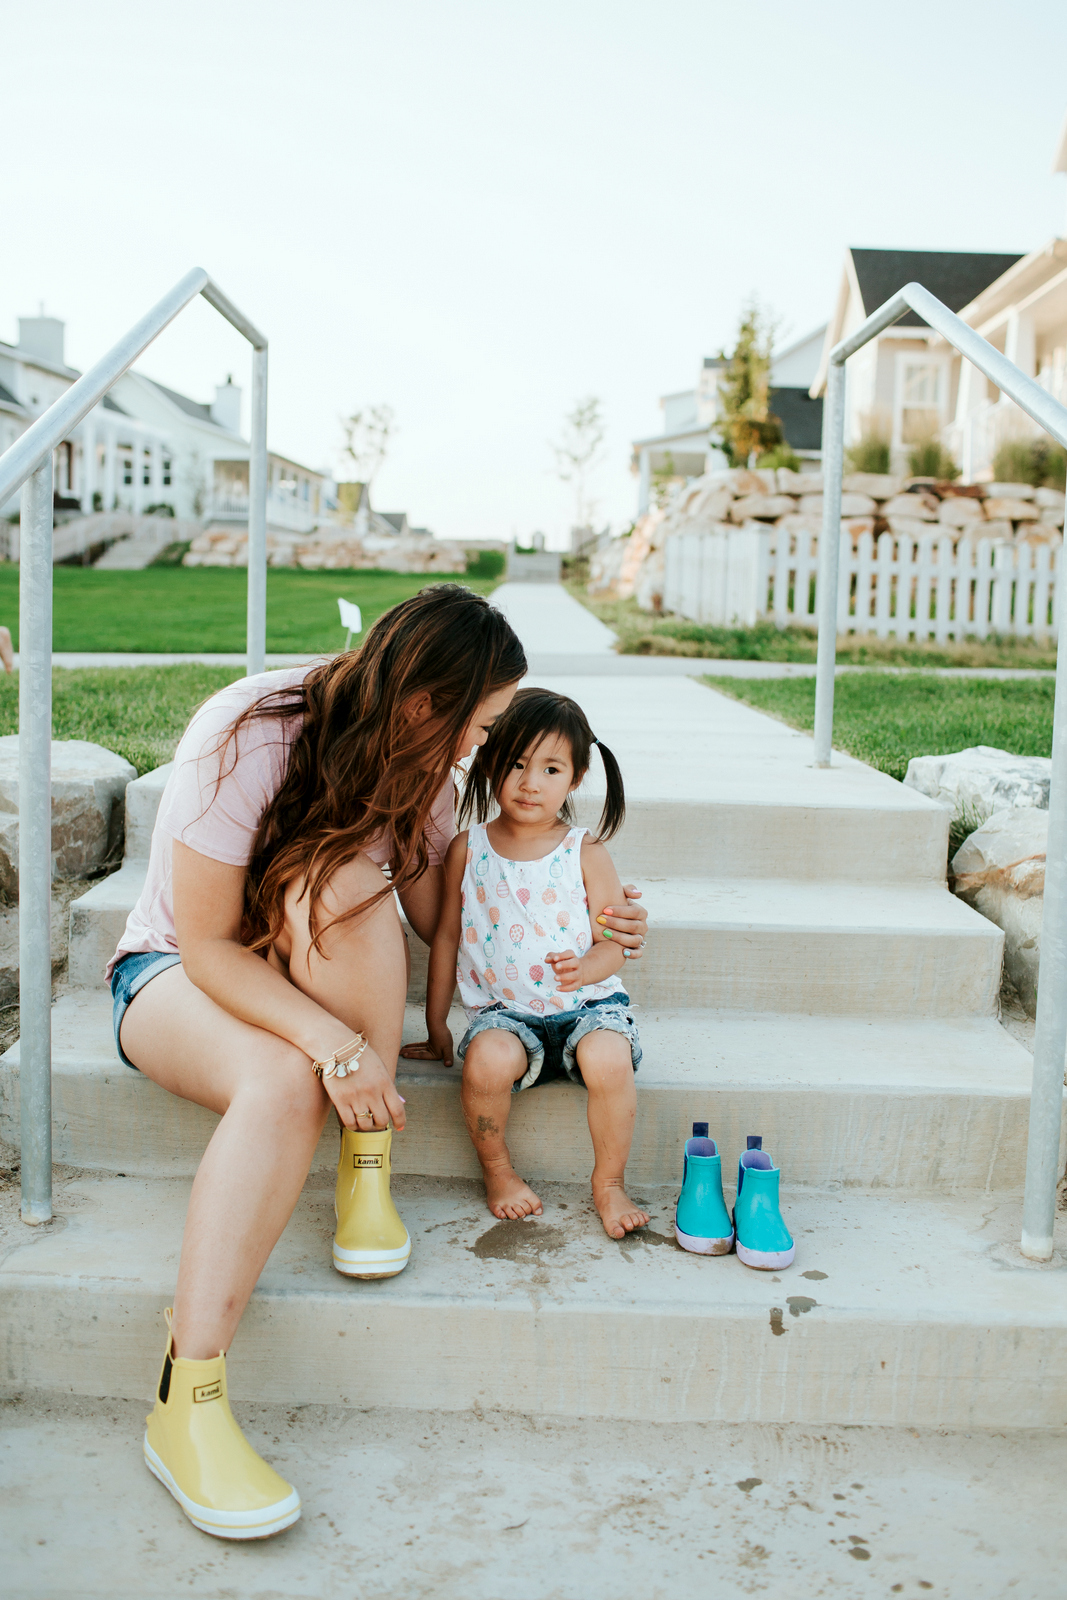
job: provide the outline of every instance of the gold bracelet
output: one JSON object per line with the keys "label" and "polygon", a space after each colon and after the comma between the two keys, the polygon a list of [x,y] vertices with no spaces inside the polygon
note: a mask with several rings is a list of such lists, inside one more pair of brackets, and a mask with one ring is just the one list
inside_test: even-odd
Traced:
{"label": "gold bracelet", "polygon": [[363,1034],[358,1034],[330,1057],[312,1063],[312,1071],[321,1079],[332,1077],[343,1078],[354,1073],[358,1070],[360,1058],[366,1049],[369,1042]]}

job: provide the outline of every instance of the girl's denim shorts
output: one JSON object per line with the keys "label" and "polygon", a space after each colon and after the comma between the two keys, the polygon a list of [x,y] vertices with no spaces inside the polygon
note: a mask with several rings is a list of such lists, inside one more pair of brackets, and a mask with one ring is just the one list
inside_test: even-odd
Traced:
{"label": "girl's denim shorts", "polygon": [[123,1063],[134,1070],[140,1070],[125,1056],[120,1043],[120,1031],[122,1020],[133,997],[154,977],[169,967],[180,964],[180,956],[175,953],[145,952],[126,955],[113,968],[110,984],[113,1000],[113,1025],[116,1048]]}
{"label": "girl's denim shorts", "polygon": [[565,1077],[580,1085],[583,1081],[575,1056],[577,1045],[587,1034],[600,1030],[621,1033],[630,1043],[633,1068],[636,1073],[642,1058],[642,1049],[628,994],[621,992],[604,998],[585,1001],[573,1011],[540,1015],[509,1009],[499,1002],[479,1011],[471,1021],[456,1051],[457,1060],[462,1063],[470,1043],[480,1032],[500,1028],[516,1035],[526,1050],[528,1066],[525,1075],[512,1086],[514,1092]]}

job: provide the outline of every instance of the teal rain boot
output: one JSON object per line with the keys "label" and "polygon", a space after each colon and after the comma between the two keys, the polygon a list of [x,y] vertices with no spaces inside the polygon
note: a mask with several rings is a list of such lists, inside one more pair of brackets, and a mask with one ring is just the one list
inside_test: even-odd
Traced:
{"label": "teal rain boot", "polygon": [[711,1255],[723,1255],[730,1252],[733,1242],[733,1230],[723,1196],[720,1158],[715,1141],[707,1137],[708,1123],[693,1123],[693,1136],[685,1142],[683,1184],[677,1205],[675,1229],[677,1239],[682,1248],[692,1252]]}
{"label": "teal rain boot", "polygon": [[736,1249],[739,1260],[751,1267],[773,1271],[787,1267],[794,1261],[795,1244],[781,1216],[779,1197],[780,1170],[774,1167],[769,1155],[762,1151],[761,1136],[748,1136],[748,1150],[740,1158],[734,1220],[737,1238]]}

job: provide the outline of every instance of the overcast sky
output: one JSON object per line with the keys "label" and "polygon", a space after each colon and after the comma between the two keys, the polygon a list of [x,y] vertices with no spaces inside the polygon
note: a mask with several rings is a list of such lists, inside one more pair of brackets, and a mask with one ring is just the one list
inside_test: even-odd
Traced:
{"label": "overcast sky", "polygon": [[[178,7],[123,0],[42,0],[3,10],[3,243],[0,249],[0,338],[15,339],[17,316],[39,308],[66,319],[68,361],[86,367],[190,265],[204,265],[271,339],[270,443],[308,465],[336,464],[340,414],[379,401],[394,406],[399,429],[374,499],[447,536],[502,537],[543,528],[557,541],[569,525],[570,491],[555,478],[549,443],[577,398],[602,396],[609,430],[596,486],[602,521],[625,525],[635,507],[628,441],[660,429],[659,394],[692,386],[702,357],[730,343],[744,299],[755,292],[797,337],[828,318],[846,245],[1025,252],[1064,230],[1067,181],[1049,170],[1067,103],[1067,4],[1062,0],[899,0],[891,7],[837,0],[721,4],[716,0],[186,0]],[[203,400],[230,370],[248,387],[244,344],[201,302],[186,311],[142,361],[143,370]]]}

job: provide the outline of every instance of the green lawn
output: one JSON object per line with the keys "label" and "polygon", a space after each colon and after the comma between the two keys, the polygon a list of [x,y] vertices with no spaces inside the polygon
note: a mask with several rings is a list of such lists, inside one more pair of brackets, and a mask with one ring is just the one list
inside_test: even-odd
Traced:
{"label": "green lawn", "polygon": [[[750,628],[717,627],[691,622],[676,616],[657,616],[639,611],[633,600],[597,600],[587,596],[583,582],[571,582],[567,587],[582,603],[618,634],[620,654],[689,656],[707,658],[814,663],[817,655],[817,631],[799,626],[780,629],[770,622],[761,622]],[[1009,667],[1054,670],[1055,646],[1007,636],[941,643],[843,635],[838,637],[836,659],[840,664],[910,667]]]}
{"label": "green lawn", "polygon": [[[90,669],[53,669],[53,735],[61,739],[84,739],[96,742],[130,760],[141,774],[169,760],[193,709],[212,693],[242,675],[243,668],[181,664],[176,666]],[[0,734],[12,734],[18,732],[18,679],[16,674],[0,677]]]}
{"label": "green lawn", "polygon": [[[57,651],[239,652],[245,649],[247,573],[238,569],[161,567],[129,572],[58,566],[54,570],[53,648]],[[338,596],[359,603],[367,627],[385,610],[442,577],[381,572],[307,572],[291,569],[270,569],[267,581],[267,650],[273,652],[310,653],[342,649],[346,637],[339,623]],[[5,563],[0,566],[0,620],[9,626],[17,645],[19,568]],[[454,579],[485,595],[498,585],[500,579],[468,575]]]}
{"label": "green lawn", "polygon": [[[1022,755],[1050,756],[1053,718],[1054,678],[1021,680],[954,679],[915,673],[856,672],[836,678],[834,706],[834,746],[901,780],[912,756],[948,753],[984,743]],[[708,676],[700,681],[804,731],[814,727],[815,678],[750,680]]]}

